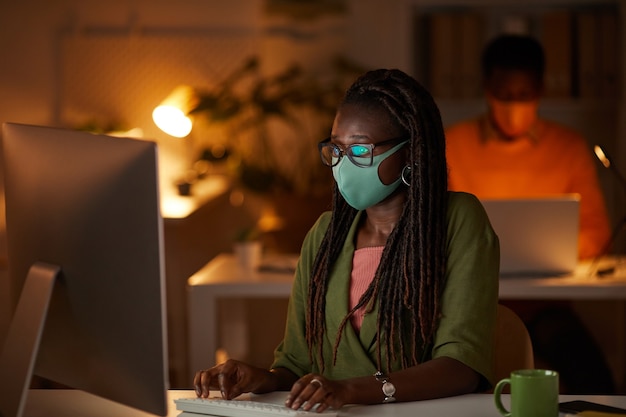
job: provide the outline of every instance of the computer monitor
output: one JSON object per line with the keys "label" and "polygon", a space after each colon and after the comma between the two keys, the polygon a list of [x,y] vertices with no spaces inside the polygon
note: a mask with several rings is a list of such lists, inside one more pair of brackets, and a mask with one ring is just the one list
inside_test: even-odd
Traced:
{"label": "computer monitor", "polygon": [[33,374],[69,387],[78,389],[157,415],[167,415],[168,368],[167,364],[163,232],[159,203],[156,144],[149,141],[115,137],[47,127],[5,123],[3,128],[1,165],[4,169],[9,277],[13,300],[19,298],[0,359],[0,416],[18,417],[22,414]]}

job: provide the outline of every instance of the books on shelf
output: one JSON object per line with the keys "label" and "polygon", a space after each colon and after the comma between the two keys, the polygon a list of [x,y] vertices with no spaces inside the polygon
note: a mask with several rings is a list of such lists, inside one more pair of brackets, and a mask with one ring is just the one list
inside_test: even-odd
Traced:
{"label": "books on shelf", "polygon": [[578,50],[578,85],[579,97],[586,98],[617,98],[619,94],[620,77],[619,64],[619,31],[617,15],[608,10],[580,12],[576,17],[576,38]]}
{"label": "books on shelf", "polygon": [[430,52],[429,69],[431,94],[444,98],[457,97],[458,94],[455,87],[457,74],[455,66],[454,52],[456,48],[455,41],[455,15],[447,13],[436,13],[430,16],[429,46]]}
{"label": "books on shelf", "polygon": [[600,96],[599,57],[601,50],[598,46],[600,39],[597,35],[598,31],[596,27],[596,15],[589,13],[582,13],[577,15],[575,19],[578,50],[577,83],[577,90],[574,95],[585,98],[591,98]]}
{"label": "books on shelf", "polygon": [[[549,98],[619,98],[621,77],[620,66],[620,39],[619,16],[616,7],[547,8],[524,15],[530,34],[539,40],[544,47],[546,57],[545,96]],[[484,45],[494,34],[493,28],[500,28],[495,31],[506,31],[505,20],[511,16],[501,14],[495,17],[479,10],[437,9],[424,14],[418,24],[425,25],[426,29],[418,59],[431,93],[437,98],[452,99],[476,98],[482,96],[482,77],[480,61]],[[494,23],[491,19],[501,19]]]}
{"label": "books on shelf", "polygon": [[571,13],[566,10],[559,10],[546,13],[541,19],[542,27],[542,35],[540,40],[543,46],[546,60],[546,66],[544,80],[545,96],[559,98],[568,97],[572,96],[572,34]]}
{"label": "books on shelf", "polygon": [[620,79],[621,75],[619,68],[619,59],[620,55],[619,50],[619,31],[618,18],[616,14],[606,12],[599,15],[599,23],[598,27],[600,31],[599,42],[597,46],[601,53],[601,64],[600,75],[601,79],[600,96],[604,98],[619,98]]}
{"label": "books on shelf", "polygon": [[480,58],[483,45],[483,26],[481,17],[477,14],[469,13],[443,13],[434,13],[429,16],[428,48],[430,51],[429,74],[431,94],[441,98],[472,97],[480,96],[481,91],[481,77]]}

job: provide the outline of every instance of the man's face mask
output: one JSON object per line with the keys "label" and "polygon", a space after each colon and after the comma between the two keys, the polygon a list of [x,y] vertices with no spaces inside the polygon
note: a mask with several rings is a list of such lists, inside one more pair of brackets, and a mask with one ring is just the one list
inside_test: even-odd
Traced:
{"label": "man's face mask", "polygon": [[343,157],[332,169],[333,175],[337,183],[340,192],[348,204],[358,210],[363,210],[376,204],[383,200],[396,190],[401,182],[401,178],[388,185],[383,183],[380,179],[378,174],[378,170],[381,163],[409,141],[406,141],[399,144],[379,155],[375,155],[371,166],[367,167],[362,167],[356,166],[348,157]]}
{"label": "man's face mask", "polygon": [[503,101],[492,98],[488,98],[488,102],[491,110],[492,121],[500,131],[504,135],[509,138],[514,138],[526,135],[534,125],[537,119],[538,104],[538,100],[524,101]]}

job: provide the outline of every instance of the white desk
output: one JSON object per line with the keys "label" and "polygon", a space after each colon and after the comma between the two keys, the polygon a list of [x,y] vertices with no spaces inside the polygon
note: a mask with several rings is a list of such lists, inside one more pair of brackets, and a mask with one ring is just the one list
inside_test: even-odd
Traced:
{"label": "white desk", "polygon": [[[534,300],[547,299],[578,300],[626,300],[626,268],[621,267],[617,274],[608,274],[600,277],[590,275],[591,262],[580,262],[573,274],[555,277],[509,277],[505,276],[500,279],[499,299],[530,299]],[[602,269],[615,265],[615,259],[609,258],[598,263],[598,267]]]}
{"label": "white desk", "polygon": [[[220,254],[208,263],[188,280],[189,365],[189,375],[194,375],[197,370],[205,368],[214,364],[215,353],[219,347],[218,321],[218,314],[217,303],[218,299],[267,298],[289,298],[293,279],[293,273],[288,271],[289,267],[294,267],[299,255],[285,255],[273,259],[272,264],[279,266],[284,266],[287,271],[263,272],[242,269],[233,254]],[[244,319],[235,317],[230,317],[231,327],[235,329],[245,327]],[[263,264],[268,263],[268,259],[264,259]]]}
{"label": "white desk", "polygon": [[[345,406],[338,412],[339,416],[383,417],[387,416],[402,417],[436,417],[447,416],[470,417],[497,417],[501,416],[495,407],[492,394],[471,394],[461,396],[432,400],[403,403],[396,403],[366,406]],[[65,417],[70,416],[93,417],[154,417],[154,415],[123,406],[78,390],[30,390],[23,417]],[[580,396],[561,396],[559,401],[585,400],[622,408],[626,408],[626,396]],[[184,397],[195,397],[194,391],[186,390],[173,390],[168,392],[169,404],[168,417],[176,417],[180,412],[175,409],[174,399]],[[284,391],[254,397],[262,401],[281,404],[286,396]],[[503,402],[508,406],[510,399],[508,395],[503,395]]]}
{"label": "white desk", "polygon": [[[232,254],[220,254],[191,277],[188,281],[188,295],[190,348],[189,357],[190,375],[194,375],[197,370],[213,365],[216,350],[220,347],[217,322],[217,300],[223,298],[233,299],[250,297],[269,298],[289,297],[293,274],[275,272],[267,273],[246,271],[241,268]],[[586,273],[589,265],[581,265],[576,275],[554,278],[515,278],[507,277],[500,280],[499,294],[501,299],[557,299],[580,300],[626,300],[626,276],[597,278],[589,278]],[[295,264],[298,255],[284,255],[284,258],[274,258],[274,263]],[[246,324],[240,322],[235,328]]]}

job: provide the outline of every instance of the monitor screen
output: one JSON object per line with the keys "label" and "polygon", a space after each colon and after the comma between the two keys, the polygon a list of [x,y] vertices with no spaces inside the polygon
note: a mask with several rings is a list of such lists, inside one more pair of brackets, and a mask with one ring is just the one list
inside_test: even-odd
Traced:
{"label": "monitor screen", "polygon": [[48,127],[4,123],[2,134],[2,166],[4,170],[9,271],[10,288],[15,311],[0,359],[0,416],[20,416],[32,374],[157,415],[167,415],[168,369],[167,365],[163,229],[159,205],[156,144],[149,141],[114,137]]}

